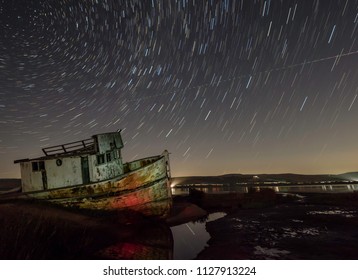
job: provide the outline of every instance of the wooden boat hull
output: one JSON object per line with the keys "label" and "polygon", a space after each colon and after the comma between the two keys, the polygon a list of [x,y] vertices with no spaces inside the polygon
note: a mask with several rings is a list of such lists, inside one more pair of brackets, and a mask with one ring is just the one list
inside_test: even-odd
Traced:
{"label": "wooden boat hull", "polygon": [[117,210],[130,210],[141,213],[147,216],[153,216],[164,217],[168,215],[171,207],[171,197],[169,181],[166,177],[164,179],[141,186],[135,189],[120,191],[114,191],[103,193],[96,193],[96,194],[84,197],[50,199],[49,202],[63,206],[72,208],[96,210],[106,211]]}
{"label": "wooden boat hull", "polygon": [[170,178],[168,162],[168,154],[163,155],[136,161],[135,164],[128,163],[128,169],[131,165],[142,166],[137,169],[128,172],[123,175],[113,179],[95,183],[54,189],[50,188],[46,190],[13,194],[3,196],[2,198],[13,199],[31,199],[49,202],[66,207],[81,209],[108,211],[123,210],[123,209],[136,211],[148,216],[166,217],[169,213],[172,203],[171,199]]}

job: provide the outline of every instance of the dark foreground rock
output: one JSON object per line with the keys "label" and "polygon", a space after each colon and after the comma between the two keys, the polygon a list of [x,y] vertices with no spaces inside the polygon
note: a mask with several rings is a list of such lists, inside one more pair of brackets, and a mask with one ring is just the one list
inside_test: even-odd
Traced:
{"label": "dark foreground rock", "polygon": [[204,210],[198,206],[194,204],[186,202],[175,202],[172,208],[171,215],[166,219],[166,223],[170,226],[174,226],[189,222],[190,221],[195,221],[207,216],[208,212]]}

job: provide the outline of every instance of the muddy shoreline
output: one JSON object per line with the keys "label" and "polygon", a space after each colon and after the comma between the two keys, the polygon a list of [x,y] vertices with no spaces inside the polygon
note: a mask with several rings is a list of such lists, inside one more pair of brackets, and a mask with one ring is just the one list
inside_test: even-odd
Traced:
{"label": "muddy shoreline", "polygon": [[219,220],[207,223],[206,227],[211,236],[207,247],[197,255],[197,259],[289,259],[301,259],[305,260],[326,259],[341,260],[358,259],[358,193],[347,193],[343,194],[307,194],[303,197],[289,198],[286,202],[283,196],[270,205],[260,205],[263,207],[243,207],[227,211],[228,215]]}
{"label": "muddy shoreline", "polygon": [[196,259],[340,259],[358,259],[358,193],[330,194],[307,194],[303,197],[295,195],[281,195],[268,190],[258,192],[227,194],[206,194],[194,191],[190,195],[175,197],[171,215],[165,222],[146,218],[135,213],[123,212],[113,215],[90,215],[44,204],[21,202],[0,203],[0,222],[3,226],[0,232],[0,259],[172,259],[174,241],[170,227],[197,220],[204,222],[208,213],[223,212],[228,213],[225,217],[206,223],[206,229],[210,236],[207,246],[197,255]]}

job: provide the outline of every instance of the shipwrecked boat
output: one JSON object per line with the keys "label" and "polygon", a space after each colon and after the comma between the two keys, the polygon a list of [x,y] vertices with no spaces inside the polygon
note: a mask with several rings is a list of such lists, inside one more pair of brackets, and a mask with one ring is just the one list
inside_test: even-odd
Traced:
{"label": "shipwrecked boat", "polygon": [[160,155],[144,158],[130,162],[123,163],[121,152],[123,145],[121,131],[97,134],[88,139],[42,149],[45,156],[32,159],[20,159],[13,163],[20,163],[22,187],[21,193],[7,194],[1,198],[11,199],[15,198],[39,200],[48,202],[66,207],[84,209],[105,211],[126,210],[138,212],[146,216],[165,218],[169,213],[172,203],[170,184],[170,177],[169,154],[166,150]]}

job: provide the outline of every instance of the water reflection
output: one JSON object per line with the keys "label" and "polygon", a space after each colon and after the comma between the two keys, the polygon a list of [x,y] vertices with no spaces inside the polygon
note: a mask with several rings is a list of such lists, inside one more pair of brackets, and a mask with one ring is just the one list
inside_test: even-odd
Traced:
{"label": "water reflection", "polygon": [[[243,186],[230,186],[212,187],[208,185],[204,187],[195,187],[195,189],[202,191],[206,193],[228,193],[232,192],[239,193],[248,193],[250,189],[254,189],[258,191],[261,189],[272,189],[279,193],[340,193],[358,191],[358,184],[337,184],[335,185],[323,184],[321,185],[298,185],[276,186],[257,185]],[[173,195],[185,195],[189,194],[189,187],[176,187],[172,189]]]}
{"label": "water reflection", "polygon": [[210,237],[209,233],[206,230],[206,223],[212,221],[219,219],[225,216],[227,214],[222,212],[218,212],[209,215],[205,221],[191,222],[187,223],[177,226],[171,227],[172,232],[174,241],[174,250],[173,259],[177,259],[181,260],[186,259],[193,259],[205,248]]}
{"label": "water reflection", "polygon": [[128,240],[120,240],[111,244],[105,248],[103,248],[96,254],[102,258],[109,259],[141,260],[167,260],[173,258],[173,237],[170,229],[166,224],[154,223],[152,225],[140,226],[134,230],[132,229],[127,239]]}

